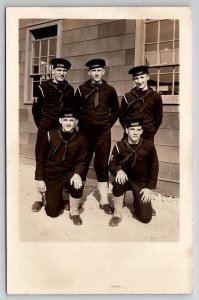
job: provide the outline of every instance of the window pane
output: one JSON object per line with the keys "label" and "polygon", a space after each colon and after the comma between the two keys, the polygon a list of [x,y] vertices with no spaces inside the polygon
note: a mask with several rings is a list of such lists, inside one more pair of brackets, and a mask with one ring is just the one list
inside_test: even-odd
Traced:
{"label": "window pane", "polygon": [[160,67],[160,73],[172,73],[173,71],[173,67]]}
{"label": "window pane", "polygon": [[175,43],[175,49],[179,49],[179,41],[175,41],[174,45]]}
{"label": "window pane", "polygon": [[179,20],[175,20],[175,39],[179,39]]}
{"label": "window pane", "polygon": [[31,56],[35,57],[39,57],[39,47],[40,43],[38,42],[34,42],[33,45],[33,55]]}
{"label": "window pane", "polygon": [[39,66],[33,66],[32,69],[32,73],[35,74],[39,73]]}
{"label": "window pane", "polygon": [[32,64],[35,65],[39,65],[39,60],[40,59],[36,58],[32,60]]}
{"label": "window pane", "polygon": [[49,53],[51,55],[56,55],[56,41],[57,43],[56,39],[52,39],[48,42],[50,42]]}
{"label": "window pane", "polygon": [[156,74],[150,74],[150,80],[148,82],[149,86],[155,91],[157,91],[157,81],[158,75]]}
{"label": "window pane", "polygon": [[158,72],[158,68],[152,68],[154,67],[151,68],[150,66],[149,70],[149,74],[159,73]]}
{"label": "window pane", "polygon": [[162,50],[169,50],[173,49],[173,42],[163,42],[165,43],[160,43],[159,47],[161,51]]}
{"label": "window pane", "polygon": [[160,21],[160,41],[173,40],[173,30],[174,20],[163,20],[165,21]]}
{"label": "window pane", "polygon": [[163,95],[168,95],[172,94],[172,74],[168,74],[164,75],[160,75],[159,84],[159,92]]}
{"label": "window pane", "polygon": [[48,54],[48,41],[46,40],[42,41],[41,42],[41,56],[47,56]]}
{"label": "window pane", "polygon": [[40,69],[41,73],[46,73],[47,71],[47,57],[43,57],[41,58]]}
{"label": "window pane", "polygon": [[160,64],[166,64],[173,63],[173,57],[172,42],[168,42],[166,43],[160,43]]}
{"label": "window pane", "polygon": [[174,95],[179,95],[179,74],[175,74],[174,89]]}
{"label": "window pane", "polygon": [[146,36],[145,41],[146,43],[157,42],[158,40],[158,22],[155,22],[151,23],[146,23]]}

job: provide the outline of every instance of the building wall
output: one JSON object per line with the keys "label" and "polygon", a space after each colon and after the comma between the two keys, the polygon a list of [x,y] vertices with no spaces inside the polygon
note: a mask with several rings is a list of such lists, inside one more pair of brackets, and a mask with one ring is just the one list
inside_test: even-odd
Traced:
{"label": "building wall", "polygon": [[[105,79],[110,84],[115,86],[120,102],[123,94],[132,88],[132,81],[128,73],[129,68],[134,64],[135,56],[136,24],[136,20],[67,20],[65,19],[61,21],[61,30],[60,35],[61,43],[60,56],[68,58],[72,64],[72,68],[68,75],[68,80],[75,88],[88,79],[88,73],[84,63],[93,58],[100,57],[105,59],[107,64]],[[157,190],[162,193],[168,195],[175,196],[179,196],[179,107],[175,105],[164,105],[164,111],[163,122],[155,138],[155,142],[158,154],[160,165],[159,177]],[[36,139],[36,127],[33,121],[30,104],[24,104],[25,65],[26,37],[26,26],[41,22],[38,20],[22,20],[19,25],[19,104],[20,133],[19,137],[20,155],[24,157],[34,158],[34,150]],[[123,131],[118,121],[112,129],[112,147],[123,136]]]}

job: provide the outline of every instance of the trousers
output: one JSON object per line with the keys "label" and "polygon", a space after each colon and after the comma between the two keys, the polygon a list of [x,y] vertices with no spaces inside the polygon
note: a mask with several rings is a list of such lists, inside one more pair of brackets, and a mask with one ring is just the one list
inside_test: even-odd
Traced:
{"label": "trousers", "polygon": [[145,203],[141,201],[142,194],[140,194],[140,191],[147,186],[146,185],[145,183],[136,183],[132,180],[130,179],[123,185],[124,184],[120,184],[114,181],[113,184],[113,195],[114,197],[118,197],[123,196],[126,190],[130,190],[133,192],[134,198],[134,202],[135,214],[142,223],[148,223],[151,221],[152,217],[152,208],[151,201]]}

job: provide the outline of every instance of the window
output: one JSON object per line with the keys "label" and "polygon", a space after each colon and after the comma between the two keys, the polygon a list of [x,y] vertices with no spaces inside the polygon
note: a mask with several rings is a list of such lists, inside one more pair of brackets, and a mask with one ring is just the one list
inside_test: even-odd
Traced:
{"label": "window", "polygon": [[31,36],[31,57],[30,76],[31,80],[30,89],[31,99],[35,98],[35,93],[38,85],[43,81],[48,80],[51,76],[51,66],[50,61],[56,57],[57,49],[57,25],[50,26],[41,28],[33,30],[30,30]]}
{"label": "window", "polygon": [[150,79],[149,83],[152,88],[163,95],[170,95],[174,96],[179,94],[179,20],[172,20],[146,20],[145,25],[145,63],[150,66]]}

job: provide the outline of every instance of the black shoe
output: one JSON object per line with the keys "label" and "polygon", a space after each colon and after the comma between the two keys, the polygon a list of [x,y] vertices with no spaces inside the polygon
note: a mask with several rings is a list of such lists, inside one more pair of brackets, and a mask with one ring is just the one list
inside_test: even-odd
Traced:
{"label": "black shoe", "polygon": [[70,209],[70,205],[69,200],[63,200],[63,209],[69,211]]}
{"label": "black shoe", "polygon": [[100,203],[100,209],[103,209],[106,214],[112,214],[113,212],[113,211],[110,205],[108,204],[101,205]]}
{"label": "black shoe", "polygon": [[156,216],[156,212],[154,208],[152,206],[152,216]]}
{"label": "black shoe", "polygon": [[35,212],[39,212],[43,206],[43,202],[39,201],[35,201],[33,205],[32,206],[32,211]]}
{"label": "black shoe", "polygon": [[119,226],[117,225],[121,222],[121,218],[114,216],[113,216],[110,221],[109,224],[110,226],[114,227]]}
{"label": "black shoe", "polygon": [[73,222],[74,225],[82,225],[82,220],[80,216],[81,215],[75,215],[71,216],[69,213],[70,218]]}

